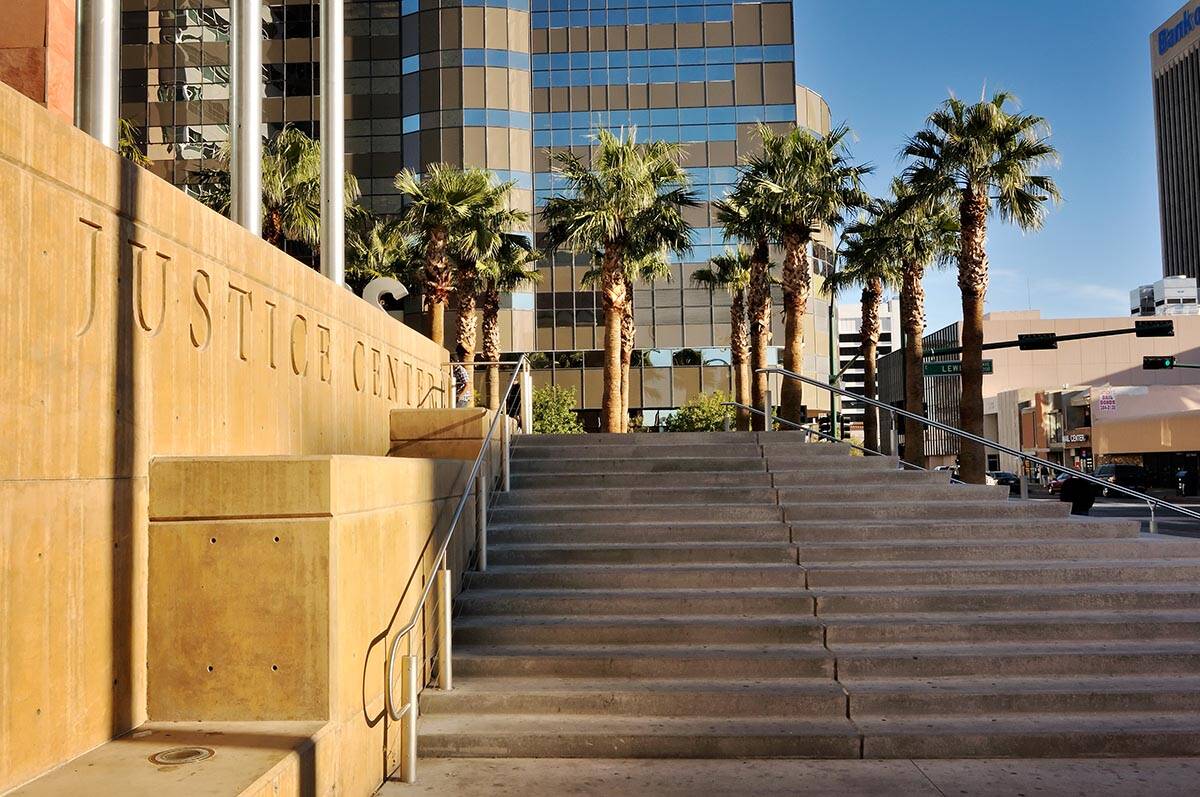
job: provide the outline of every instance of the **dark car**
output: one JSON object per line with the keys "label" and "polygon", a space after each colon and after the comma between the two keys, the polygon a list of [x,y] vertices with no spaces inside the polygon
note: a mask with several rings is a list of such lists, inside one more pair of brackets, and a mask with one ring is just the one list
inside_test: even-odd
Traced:
{"label": "dark car", "polygon": [[[1149,473],[1144,467],[1138,465],[1120,464],[1104,464],[1095,473],[1096,477],[1113,484],[1144,492],[1150,487],[1151,481]],[[1107,497],[1111,494],[1122,495],[1117,491],[1112,491],[1106,487],[1101,490],[1101,495]]]}
{"label": "dark car", "polygon": [[1002,471],[987,471],[987,475],[993,484],[1008,486],[1012,495],[1020,492],[1020,479],[1018,475],[1010,472]]}

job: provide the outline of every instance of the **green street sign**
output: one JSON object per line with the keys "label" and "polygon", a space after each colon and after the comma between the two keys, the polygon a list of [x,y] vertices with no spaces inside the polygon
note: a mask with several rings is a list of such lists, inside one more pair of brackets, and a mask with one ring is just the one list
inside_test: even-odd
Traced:
{"label": "green street sign", "polygon": [[[924,376],[957,376],[961,374],[961,369],[962,365],[961,361],[947,361],[943,362],[927,362],[923,364],[923,370]],[[989,375],[993,373],[993,361],[989,359],[982,360],[982,374]]]}

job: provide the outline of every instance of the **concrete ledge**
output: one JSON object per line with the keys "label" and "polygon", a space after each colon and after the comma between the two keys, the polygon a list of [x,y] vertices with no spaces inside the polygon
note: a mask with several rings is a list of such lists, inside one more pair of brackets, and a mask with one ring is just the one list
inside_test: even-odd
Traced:
{"label": "concrete ledge", "polygon": [[[495,411],[482,408],[438,409],[405,408],[393,410],[390,416],[390,441],[389,456],[401,458],[414,457],[472,460],[478,455],[482,442],[491,425]],[[500,434],[498,429],[492,447],[498,451]],[[515,421],[509,419],[510,429],[515,427]]]}

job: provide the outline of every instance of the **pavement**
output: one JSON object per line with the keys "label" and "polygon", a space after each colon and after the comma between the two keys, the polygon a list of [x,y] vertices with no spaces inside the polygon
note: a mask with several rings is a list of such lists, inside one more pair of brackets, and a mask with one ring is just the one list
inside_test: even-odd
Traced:
{"label": "pavement", "polygon": [[[1107,498],[1098,498],[1090,513],[1092,517],[1104,517],[1137,519],[1142,521],[1142,532],[1149,532],[1150,511],[1147,505],[1127,497],[1114,496]],[[1200,520],[1184,516],[1159,508],[1155,513],[1158,523],[1158,533],[1176,536],[1200,537]],[[1164,501],[1182,506],[1195,511],[1200,511],[1200,496],[1176,496],[1174,490],[1160,489],[1152,489],[1149,494]],[[1031,485],[1030,499],[1037,501],[1059,501],[1058,496],[1050,496],[1048,492],[1038,486]]]}
{"label": "pavement", "polygon": [[1200,793],[1200,758],[1112,759],[815,760],[567,759],[459,759],[422,759],[418,763],[416,784],[389,782],[379,791],[379,797],[401,797],[405,795],[453,795],[457,797],[536,797],[566,795],[636,795],[650,797],[690,797],[724,795],[831,797],[1021,797],[1078,795],[1085,797],[1173,797]]}

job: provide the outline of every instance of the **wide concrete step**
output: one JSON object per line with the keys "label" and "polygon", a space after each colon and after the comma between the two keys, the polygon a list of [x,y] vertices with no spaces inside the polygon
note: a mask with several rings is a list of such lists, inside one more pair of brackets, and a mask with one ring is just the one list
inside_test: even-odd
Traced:
{"label": "wide concrete step", "polygon": [[779,527],[778,541],[706,542],[592,542],[586,539],[559,543],[535,543],[489,544],[488,561],[494,565],[544,565],[706,563],[796,563],[796,549],[786,542],[786,527]]}
{"label": "wide concrete step", "polygon": [[879,612],[885,613],[966,612],[1022,612],[1084,610],[1101,611],[1147,609],[1200,609],[1200,584],[1178,584],[1132,585],[1013,586],[931,587],[908,586],[884,588],[863,587],[813,590],[817,603],[817,616]]}
{"label": "wide concrete step", "polygon": [[421,696],[421,709],[424,715],[451,713],[482,715],[504,714],[687,717],[769,717],[842,719],[846,714],[846,694],[835,681],[823,679],[767,679],[747,680],[663,679],[650,676],[638,679],[616,679],[483,677],[460,681],[451,692],[428,689]]}
{"label": "wide concrete step", "polygon": [[882,645],[888,644],[996,642],[1000,643],[1115,640],[1200,641],[1200,611],[1163,609],[1158,610],[1070,611],[1041,611],[1024,614],[967,612],[952,611],[927,613],[847,615],[822,618],[828,645],[856,644]]}
{"label": "wide concrete step", "polygon": [[598,446],[611,445],[622,446],[635,445],[648,447],[662,445],[743,443],[755,444],[759,441],[760,432],[723,432],[630,433],[548,434],[523,435],[514,439],[514,448],[541,447],[571,447],[579,445]]}
{"label": "wide concrete step", "polygon": [[[1047,518],[1014,517],[997,519],[991,518],[993,505],[976,512],[976,519],[962,519],[897,517],[886,523],[882,518],[870,518],[841,522],[825,518],[790,521],[792,540],[807,550],[813,550],[812,543],[838,543],[844,546],[854,542],[863,542],[859,554],[871,559],[887,558],[875,555],[875,550],[889,550],[903,542],[920,542],[928,546],[931,541],[1035,540],[1042,541],[1063,538],[1072,540],[1110,538],[1129,538],[1137,535],[1137,522],[1105,519],[1083,519],[1075,517]],[[802,563],[809,561],[801,556]]]}
{"label": "wide concrete step", "polygon": [[837,659],[838,679],[927,678],[954,676],[1002,677],[1017,674],[1025,676],[1120,675],[1200,675],[1200,643],[1173,641],[1105,641],[1077,641],[1053,642],[922,644],[880,646],[848,644],[830,646]]}
{"label": "wide concrete step", "polygon": [[593,523],[618,522],[632,525],[671,522],[699,521],[709,523],[783,520],[780,507],[773,504],[699,504],[676,503],[672,504],[643,504],[574,506],[570,505],[542,506],[502,506],[493,508],[489,515],[490,521],[497,524],[574,523]]}
{"label": "wide concrete step", "polygon": [[599,615],[624,614],[657,615],[686,614],[718,615],[789,614],[804,616],[813,616],[813,596],[803,589],[727,589],[643,589],[639,590],[607,589],[469,590],[461,593],[455,602],[462,614],[493,615],[573,613]]}
{"label": "wide concrete step", "polygon": [[944,502],[969,503],[1006,501],[1009,496],[1009,488],[1002,486],[894,482],[887,484],[840,483],[817,485],[785,486],[778,488],[779,504],[808,504],[812,503],[873,501],[910,503],[915,502]]}
{"label": "wide concrete step", "polygon": [[627,487],[563,488],[528,490],[514,490],[507,494],[502,494],[495,503],[495,507],[607,506],[653,505],[660,504],[776,504],[776,490],[770,486],[755,487],[719,486],[661,487],[656,484],[652,486]]}
{"label": "wide concrete step", "polygon": [[670,643],[683,645],[728,644],[821,644],[823,636],[822,625],[814,617],[790,614],[774,616],[686,615],[681,616],[637,615],[546,615],[462,616],[454,621],[454,637],[457,644],[486,645],[600,644],[605,645]]}
{"label": "wide concrete step", "polygon": [[661,488],[726,487],[771,487],[771,477],[764,471],[699,471],[695,472],[663,472],[651,475],[639,472],[627,473],[561,473],[512,475],[511,483],[512,490],[555,490],[567,488],[638,488],[650,486]]}
{"label": "wide concrete step", "polygon": [[467,587],[483,589],[573,589],[580,588],[625,589],[654,588],[791,587],[802,588],[805,584],[805,572],[793,563],[774,565],[755,564],[739,565],[581,565],[553,567],[531,566],[493,566],[486,571],[467,574]]}
{"label": "wide concrete step", "polygon": [[709,457],[680,457],[664,458],[641,455],[634,457],[585,459],[531,458],[511,460],[511,466],[513,475],[536,474],[569,474],[634,473],[649,474],[683,472],[766,472],[766,461],[760,456],[735,458],[723,457],[716,459]]}
{"label": "wide concrete step", "polygon": [[419,756],[424,757],[644,758],[858,758],[861,738],[847,719],[809,720],[798,719],[701,717],[689,718],[657,717],[600,717],[573,715],[501,715],[479,716],[471,713],[422,717],[419,729]]}
{"label": "wide concrete step", "polygon": [[[1063,534],[1061,539],[979,539],[983,534],[964,534],[965,539],[891,539],[839,541],[830,538],[825,541],[811,540],[798,544],[798,555],[801,563],[873,561],[903,562],[948,561],[1074,560],[1089,559],[1107,560],[1154,559],[1174,557],[1200,557],[1200,541],[1163,537],[1138,537],[1136,523],[1107,523],[1101,528],[1123,530],[1119,536],[1079,538]],[[1070,519],[1046,528],[1074,530],[1090,529],[1090,525]],[[907,529],[894,530],[893,537],[907,536]]]}
{"label": "wide concrete step", "polygon": [[774,473],[783,472],[809,473],[813,472],[832,473],[845,473],[869,471],[885,472],[899,470],[899,460],[888,457],[852,457],[798,456],[782,454],[765,457],[765,461],[769,470]]}
{"label": "wide concrete step", "polygon": [[460,646],[454,651],[455,676],[465,678],[483,676],[524,677],[528,676],[656,678],[832,678],[834,670],[832,654],[817,645],[735,645],[677,646],[661,645],[618,645]]}
{"label": "wide concrete step", "polygon": [[1000,716],[1014,714],[1043,714],[1048,715],[1105,712],[1200,712],[1200,676],[1085,676],[1072,674],[1035,678],[1012,676],[980,678],[958,678],[859,680],[847,679],[840,682],[849,694],[850,718],[889,717]]}
{"label": "wide concrete step", "polygon": [[601,460],[650,457],[656,460],[680,458],[701,458],[715,460],[730,458],[760,457],[763,453],[756,442],[729,442],[721,443],[697,443],[663,444],[648,446],[633,444],[620,444],[590,445],[586,443],[566,447],[520,446],[512,448],[511,455],[514,462],[529,460]]}
{"label": "wide concrete step", "polygon": [[842,443],[818,442],[804,442],[802,438],[787,436],[780,438],[772,438],[768,437],[760,437],[759,443],[763,453],[769,458],[781,457],[796,458],[823,457],[834,457],[843,459],[858,458],[850,446]]}
{"label": "wide concrete step", "polygon": [[868,586],[998,585],[1013,584],[1043,585],[1100,583],[1111,584],[1200,582],[1200,559],[1107,560],[1082,560],[1032,561],[1025,560],[993,561],[983,563],[948,560],[898,564],[894,562],[865,562],[840,566],[818,564],[806,566],[808,585],[814,587]]}
{"label": "wide concrete step", "polygon": [[864,736],[863,757],[868,758],[1048,758],[1193,756],[1200,753],[1200,715],[1189,713],[1167,714],[1095,714],[1026,715],[965,717],[859,718],[854,722]]}
{"label": "wide concrete step", "polygon": [[788,527],[781,522],[731,522],[637,523],[617,522],[601,523],[563,522],[559,523],[537,522],[521,522],[517,519],[489,528],[489,542],[504,543],[574,543],[580,545],[626,542],[635,543],[734,542],[772,542],[785,544],[790,541]]}
{"label": "wide concrete step", "polygon": [[834,468],[795,470],[774,470],[771,475],[774,485],[780,487],[802,487],[827,485],[840,486],[862,485],[883,487],[917,485],[951,485],[949,474],[943,471],[924,471],[900,470],[893,467],[889,469],[866,468],[846,470]]}
{"label": "wide concrete step", "polygon": [[883,496],[871,495],[870,500],[810,501],[783,504],[784,518],[789,521],[826,520],[923,520],[927,521],[976,519],[982,515],[991,519],[1010,518],[1049,518],[1064,519],[1070,515],[1070,506],[1057,502],[1035,502],[997,499],[994,495],[966,494],[963,498],[935,501],[901,498],[890,500],[880,500]]}

